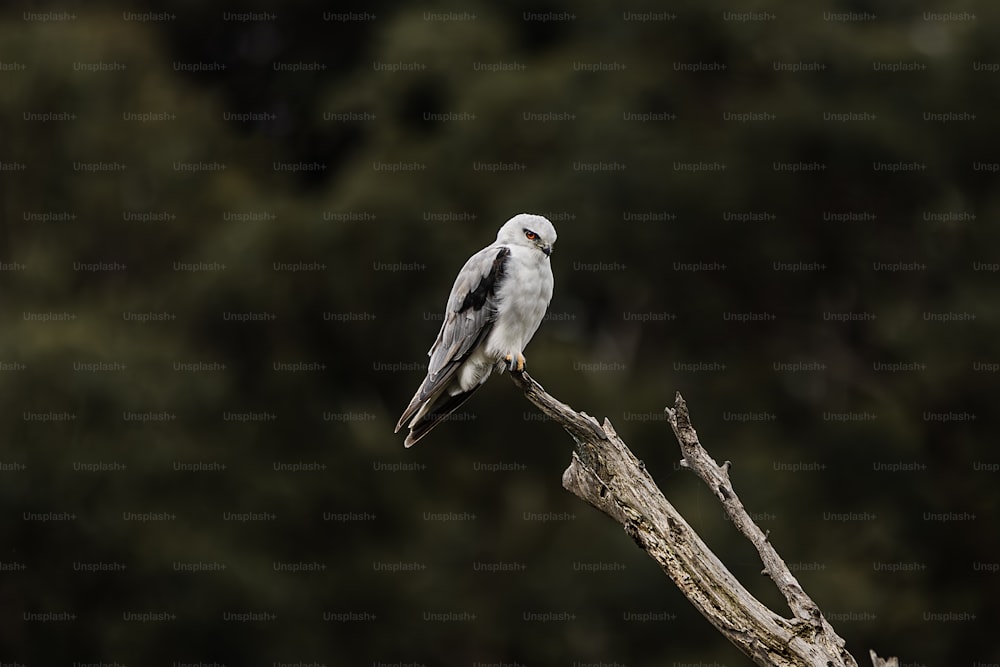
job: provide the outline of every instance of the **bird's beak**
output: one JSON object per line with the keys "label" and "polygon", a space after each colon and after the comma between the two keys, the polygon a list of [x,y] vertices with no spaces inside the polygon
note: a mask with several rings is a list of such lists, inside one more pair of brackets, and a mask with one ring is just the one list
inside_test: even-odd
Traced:
{"label": "bird's beak", "polygon": [[552,251],[553,250],[551,245],[545,245],[541,247],[542,252],[547,256],[547,257],[551,255]]}

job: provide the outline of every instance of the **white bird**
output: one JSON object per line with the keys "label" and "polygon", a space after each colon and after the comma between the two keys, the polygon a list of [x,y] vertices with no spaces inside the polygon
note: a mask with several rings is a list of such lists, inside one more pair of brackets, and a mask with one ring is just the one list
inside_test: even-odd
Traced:
{"label": "white bird", "polygon": [[543,216],[522,213],[511,218],[500,228],[495,242],[471,256],[459,272],[448,299],[442,327],[429,352],[428,373],[396,425],[395,433],[406,423],[410,431],[403,444],[411,447],[441,421],[463,404],[489,377],[494,370],[523,371],[525,364],[523,351],[542,321],[552,296],[553,284],[550,257],[557,235],[552,223]]}

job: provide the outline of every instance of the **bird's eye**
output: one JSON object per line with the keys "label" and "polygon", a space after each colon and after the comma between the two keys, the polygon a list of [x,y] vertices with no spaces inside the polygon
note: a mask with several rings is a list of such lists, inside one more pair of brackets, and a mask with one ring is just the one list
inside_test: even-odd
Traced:
{"label": "bird's eye", "polygon": [[525,228],[524,232],[527,239],[533,241],[537,239],[538,235],[534,232],[530,230],[526,229]]}

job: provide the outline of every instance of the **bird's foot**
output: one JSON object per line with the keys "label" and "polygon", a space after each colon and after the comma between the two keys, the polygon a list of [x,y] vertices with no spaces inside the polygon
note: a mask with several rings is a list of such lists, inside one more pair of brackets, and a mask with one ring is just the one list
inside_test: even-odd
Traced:
{"label": "bird's foot", "polygon": [[509,372],[514,372],[515,370],[518,372],[523,372],[526,361],[522,353],[517,353],[516,356],[508,353],[505,357],[505,361]]}

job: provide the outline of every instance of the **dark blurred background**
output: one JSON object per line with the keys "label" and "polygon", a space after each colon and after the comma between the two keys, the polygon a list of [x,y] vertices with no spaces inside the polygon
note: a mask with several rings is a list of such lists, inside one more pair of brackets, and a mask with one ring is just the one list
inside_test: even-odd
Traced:
{"label": "dark blurred background", "polygon": [[370,3],[366,6],[67,3],[12,3],[0,11],[0,202],[2,445],[0,452],[0,661],[25,665],[746,665],[750,661],[717,635],[618,526],[560,488],[573,443],[500,376],[411,451],[392,428],[419,382],[455,272],[519,211],[546,214],[558,228],[551,313],[526,351],[531,374],[559,399],[611,422],[682,512],[736,574],[780,614],[789,613],[708,490],[685,470],[661,409],[683,391],[704,444],[718,460],[732,460],[736,490],[862,664],[869,647],[916,667],[997,663],[998,573],[996,399],[1000,366],[997,326],[1000,57],[995,2],[641,2],[614,9],[550,0],[541,4]]}

